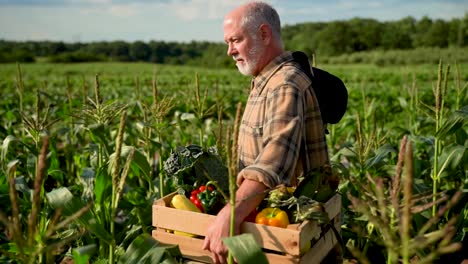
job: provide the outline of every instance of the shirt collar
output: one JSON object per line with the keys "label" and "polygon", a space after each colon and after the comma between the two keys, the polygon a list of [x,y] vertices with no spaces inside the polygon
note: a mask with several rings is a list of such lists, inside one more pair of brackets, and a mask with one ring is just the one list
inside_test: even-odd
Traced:
{"label": "shirt collar", "polygon": [[276,57],[268,64],[263,68],[259,74],[252,79],[252,90],[256,92],[258,94],[260,94],[264,87],[268,82],[268,81],[273,75],[283,64],[284,63],[293,60],[292,56],[292,52],[288,51],[286,51]]}

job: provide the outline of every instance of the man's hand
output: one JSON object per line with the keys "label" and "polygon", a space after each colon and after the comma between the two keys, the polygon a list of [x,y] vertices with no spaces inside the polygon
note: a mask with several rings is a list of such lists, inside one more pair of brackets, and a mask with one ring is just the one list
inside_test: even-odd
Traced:
{"label": "man's hand", "polygon": [[[229,237],[231,212],[231,207],[228,203],[218,214],[215,220],[208,229],[203,246],[203,249],[208,250],[213,254],[213,260],[215,264],[224,263],[228,262],[226,260],[228,251],[222,241],[222,238]],[[242,183],[236,193],[235,219],[234,224],[234,235],[239,234],[240,230],[240,225],[249,214],[251,212],[260,204],[265,195],[264,191],[268,188],[264,184],[256,181],[246,179]]]}
{"label": "man's hand", "polygon": [[[203,247],[203,249],[208,250],[213,253],[212,258],[215,264],[222,264],[226,263],[228,251],[223,242],[222,243],[222,238],[229,237],[230,229],[230,212],[231,208],[228,204],[219,212],[214,222],[210,226],[207,231]],[[239,234],[240,223],[235,223],[235,234]]]}

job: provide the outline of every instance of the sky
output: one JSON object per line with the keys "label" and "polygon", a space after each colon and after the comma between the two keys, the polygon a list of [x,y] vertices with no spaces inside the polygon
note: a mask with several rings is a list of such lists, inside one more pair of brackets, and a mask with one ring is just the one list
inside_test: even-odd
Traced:
{"label": "sky", "polygon": [[[153,40],[171,42],[210,41],[223,42],[222,22],[224,15],[232,9],[249,0],[83,0],[0,0],[0,39],[17,41],[42,40],[73,42],[113,41],[120,40],[129,42],[140,41],[148,42]],[[450,20],[454,18],[463,18],[468,11],[468,0],[307,0],[265,0],[278,10],[283,26],[306,22],[325,22],[337,20],[347,20],[353,18],[372,18],[381,21],[393,21],[409,16],[419,20],[424,16],[434,19]]]}

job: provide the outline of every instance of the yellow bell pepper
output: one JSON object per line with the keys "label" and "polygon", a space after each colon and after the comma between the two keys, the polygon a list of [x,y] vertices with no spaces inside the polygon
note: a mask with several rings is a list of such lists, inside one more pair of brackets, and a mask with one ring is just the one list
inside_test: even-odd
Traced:
{"label": "yellow bell pepper", "polygon": [[255,223],[260,224],[279,227],[285,228],[289,225],[289,221],[288,216],[286,212],[278,208],[274,208],[268,207],[270,208],[265,208],[259,212],[256,216],[255,221]]}

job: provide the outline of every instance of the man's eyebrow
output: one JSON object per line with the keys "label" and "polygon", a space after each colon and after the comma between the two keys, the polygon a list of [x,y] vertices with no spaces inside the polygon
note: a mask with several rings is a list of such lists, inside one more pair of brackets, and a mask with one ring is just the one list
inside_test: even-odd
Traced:
{"label": "man's eyebrow", "polygon": [[238,40],[241,38],[238,36],[232,36],[225,41],[233,41]]}

